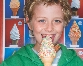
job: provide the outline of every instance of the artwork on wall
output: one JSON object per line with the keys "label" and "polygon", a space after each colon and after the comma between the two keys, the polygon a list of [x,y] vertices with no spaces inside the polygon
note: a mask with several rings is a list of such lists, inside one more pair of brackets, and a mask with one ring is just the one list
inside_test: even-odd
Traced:
{"label": "artwork on wall", "polygon": [[[0,58],[3,58],[3,60],[7,58],[19,49],[19,48],[28,44],[35,44],[36,40],[35,42],[35,38],[32,31],[30,31],[27,24],[25,24],[25,18],[23,14],[23,8],[25,3],[23,2],[26,0],[18,0],[17,7],[15,7],[11,6],[15,4],[11,1],[15,1],[13,0],[4,0],[5,7],[4,5],[3,7],[5,11],[3,11],[5,16],[3,19],[3,25],[4,23],[3,28],[5,37],[4,35],[3,37],[5,40],[3,44],[1,45],[0,43],[0,51],[5,51],[1,53],[3,54],[0,54]],[[74,49],[81,58],[83,59],[83,17],[81,18],[74,16],[73,16],[69,23],[68,27],[67,25],[63,32],[61,38],[60,38],[58,43],[63,44],[69,49]],[[82,8],[80,5],[80,9]],[[80,16],[79,14],[76,15]],[[0,28],[1,30],[1,25]],[[1,33],[0,36],[2,35]]]}

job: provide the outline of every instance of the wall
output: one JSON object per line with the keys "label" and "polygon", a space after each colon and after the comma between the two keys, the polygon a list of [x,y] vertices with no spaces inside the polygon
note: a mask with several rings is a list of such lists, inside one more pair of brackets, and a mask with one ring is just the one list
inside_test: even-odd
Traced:
{"label": "wall", "polygon": [[0,0],[0,63],[2,60],[2,43],[3,45],[2,41],[3,37],[2,39],[2,33],[3,35],[2,31],[3,25],[2,27],[3,23],[3,7],[2,9],[3,5],[3,0]]}

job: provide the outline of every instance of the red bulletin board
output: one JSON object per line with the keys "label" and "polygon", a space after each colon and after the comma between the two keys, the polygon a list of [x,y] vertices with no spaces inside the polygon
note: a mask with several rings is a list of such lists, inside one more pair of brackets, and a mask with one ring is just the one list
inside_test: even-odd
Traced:
{"label": "red bulletin board", "polygon": [[2,39],[3,39],[2,34],[3,36],[3,29],[2,31],[3,27],[3,0],[0,0],[0,63],[2,60],[3,53],[2,55],[3,51],[2,50],[3,48],[3,44],[2,46],[3,42]]}

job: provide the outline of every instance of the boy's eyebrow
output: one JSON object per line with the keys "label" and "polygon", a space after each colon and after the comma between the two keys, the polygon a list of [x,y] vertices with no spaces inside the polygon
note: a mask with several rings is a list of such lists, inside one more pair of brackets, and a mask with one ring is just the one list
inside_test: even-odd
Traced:
{"label": "boy's eyebrow", "polygon": [[[63,21],[65,19],[61,17],[55,17],[52,19],[59,19]],[[36,19],[48,19],[45,17],[36,17]]]}
{"label": "boy's eyebrow", "polygon": [[55,18],[65,20],[61,17],[55,17]]}
{"label": "boy's eyebrow", "polygon": [[[63,18],[61,17],[55,17],[53,18],[58,18],[63,20]],[[45,17],[35,17],[38,18],[47,18]]]}
{"label": "boy's eyebrow", "polygon": [[45,17],[35,17],[38,18],[47,18]]}

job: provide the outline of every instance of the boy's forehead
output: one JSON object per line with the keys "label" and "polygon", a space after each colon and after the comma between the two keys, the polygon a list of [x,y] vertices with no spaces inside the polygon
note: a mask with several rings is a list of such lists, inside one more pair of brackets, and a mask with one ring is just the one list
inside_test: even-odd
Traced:
{"label": "boy's forehead", "polygon": [[[44,8],[50,7],[50,6],[56,6],[62,8],[60,4],[51,4],[52,5],[44,4],[44,3],[42,3],[34,6],[34,9],[38,8],[38,7],[41,7],[41,8],[44,7]],[[41,7],[41,6],[43,6]]]}
{"label": "boy's forehead", "polygon": [[51,5],[47,5],[49,6],[41,4],[40,5],[35,7],[33,15],[35,15],[35,17],[40,17],[38,18],[42,17],[46,17],[51,16],[52,17],[53,16],[57,18],[59,17],[63,19],[63,14],[62,9],[60,5],[54,5],[56,4]]}
{"label": "boy's forehead", "polygon": [[49,9],[49,11],[55,10],[58,9],[56,10],[61,10],[62,12],[62,7],[58,4],[46,5],[48,4],[43,5],[45,4],[42,4],[38,5],[34,6],[34,7],[33,11],[44,10]]}

